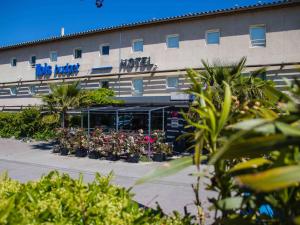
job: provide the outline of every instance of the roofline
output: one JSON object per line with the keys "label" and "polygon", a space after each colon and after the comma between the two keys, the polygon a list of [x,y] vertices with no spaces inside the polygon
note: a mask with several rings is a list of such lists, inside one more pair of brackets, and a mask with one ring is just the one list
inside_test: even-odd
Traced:
{"label": "roofline", "polygon": [[167,23],[186,20],[193,20],[198,18],[214,16],[224,15],[243,12],[252,10],[267,9],[274,8],[287,7],[293,5],[300,5],[300,0],[281,0],[268,3],[260,3],[246,6],[229,8],[195,13],[191,13],[178,16],[168,17],[159,19],[155,19],[147,20],[139,22],[132,23],[96,29],[80,32],[69,34],[62,36],[55,36],[48,38],[31,41],[18,43],[18,44],[4,46],[0,46],[0,51],[2,51],[30,46],[38,44],[42,44],[52,42],[65,40],[77,38],[103,33],[112,32],[123,30],[139,28],[141,27]]}

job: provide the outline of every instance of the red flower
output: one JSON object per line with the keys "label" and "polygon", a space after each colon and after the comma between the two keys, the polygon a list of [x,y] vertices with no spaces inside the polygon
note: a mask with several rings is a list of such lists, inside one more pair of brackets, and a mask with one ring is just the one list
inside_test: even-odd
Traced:
{"label": "red flower", "polygon": [[155,141],[155,139],[148,136],[144,136],[146,137],[144,138],[147,143],[154,143]]}

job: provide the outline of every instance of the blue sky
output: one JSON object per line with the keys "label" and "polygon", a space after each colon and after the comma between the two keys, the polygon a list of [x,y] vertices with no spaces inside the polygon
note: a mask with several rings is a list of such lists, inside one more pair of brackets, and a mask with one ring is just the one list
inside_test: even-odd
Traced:
{"label": "blue sky", "polygon": [[[104,0],[104,6],[99,9],[95,7],[95,0],[4,0],[0,0],[0,46],[7,45],[59,35],[61,27],[65,27],[66,34],[97,28],[155,18],[159,18],[187,13],[232,7],[237,4],[241,6],[256,3],[259,1],[249,0],[168,0]],[[261,2],[270,2],[273,0],[261,0]]]}

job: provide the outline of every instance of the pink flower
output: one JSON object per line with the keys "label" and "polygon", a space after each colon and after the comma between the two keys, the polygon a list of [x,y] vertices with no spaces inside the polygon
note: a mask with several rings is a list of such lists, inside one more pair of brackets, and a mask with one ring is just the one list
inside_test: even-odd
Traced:
{"label": "pink flower", "polygon": [[154,143],[155,141],[156,140],[148,136],[144,136],[146,137],[144,138],[147,143]]}

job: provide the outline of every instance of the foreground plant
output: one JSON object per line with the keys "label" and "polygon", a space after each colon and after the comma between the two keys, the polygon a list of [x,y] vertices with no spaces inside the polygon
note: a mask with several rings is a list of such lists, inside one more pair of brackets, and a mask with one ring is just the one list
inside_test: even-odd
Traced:
{"label": "foreground plant", "polygon": [[110,184],[111,176],[104,177],[97,174],[94,181],[89,184],[84,184],[82,176],[78,179],[72,179],[69,175],[52,172],[37,181],[33,181],[23,184],[13,180],[4,175],[0,179],[0,224],[18,224],[22,225],[33,224],[83,224],[109,224],[120,225],[145,224],[150,225],[155,224],[159,225],[164,224],[179,224],[191,224],[191,219],[189,216],[181,217],[176,213],[171,217],[165,216],[159,208],[156,210],[140,208],[138,204],[132,201],[132,194],[125,189]]}
{"label": "foreground plant", "polygon": [[[173,174],[193,164],[196,164],[197,171],[193,176],[197,177],[197,182],[191,186],[195,194],[195,204],[198,210],[199,223],[204,225],[203,212],[203,207],[200,200],[199,191],[200,179],[207,177],[212,181],[206,186],[210,191],[215,191],[216,196],[208,200],[212,203],[211,210],[215,211],[215,224],[289,224],[297,220],[296,216],[298,212],[293,208],[299,208],[299,195],[298,191],[291,193],[288,189],[297,187],[300,179],[297,174],[299,161],[299,147],[293,149],[293,145],[299,146],[298,139],[299,131],[297,127],[300,109],[297,116],[285,117],[286,111],[278,107],[284,101],[290,101],[287,96],[274,88],[272,83],[258,78],[266,71],[262,69],[252,72],[249,77],[242,74],[246,60],[244,57],[238,64],[228,66],[216,65],[212,67],[203,61],[205,70],[199,72],[188,70],[188,76],[191,82],[191,87],[188,93],[192,95],[194,100],[184,117],[192,131],[184,136],[192,141],[195,152],[193,158],[187,157],[175,160],[146,176],[137,182],[137,184]],[[210,163],[206,171],[200,173],[200,164],[205,152]],[[268,168],[277,167],[288,163],[292,164],[290,168],[280,168],[256,175],[255,172]],[[270,194],[257,194],[256,191],[274,191]],[[273,136],[270,136],[270,125],[273,125]],[[268,123],[279,120],[276,125]],[[264,185],[264,181],[269,181],[269,185]],[[288,172],[294,172],[294,174],[287,176]],[[243,129],[240,133],[234,129]],[[275,191],[282,188],[282,193]],[[239,121],[239,125],[231,125]],[[281,206],[283,210],[275,210]],[[285,150],[277,153],[280,148]],[[266,125],[261,127],[254,128],[259,125]],[[275,214],[271,215],[269,208]],[[263,133],[264,137],[258,137]],[[249,171],[254,173],[247,175]],[[247,123],[250,118],[252,122]],[[294,122],[293,127],[289,126]]]}

